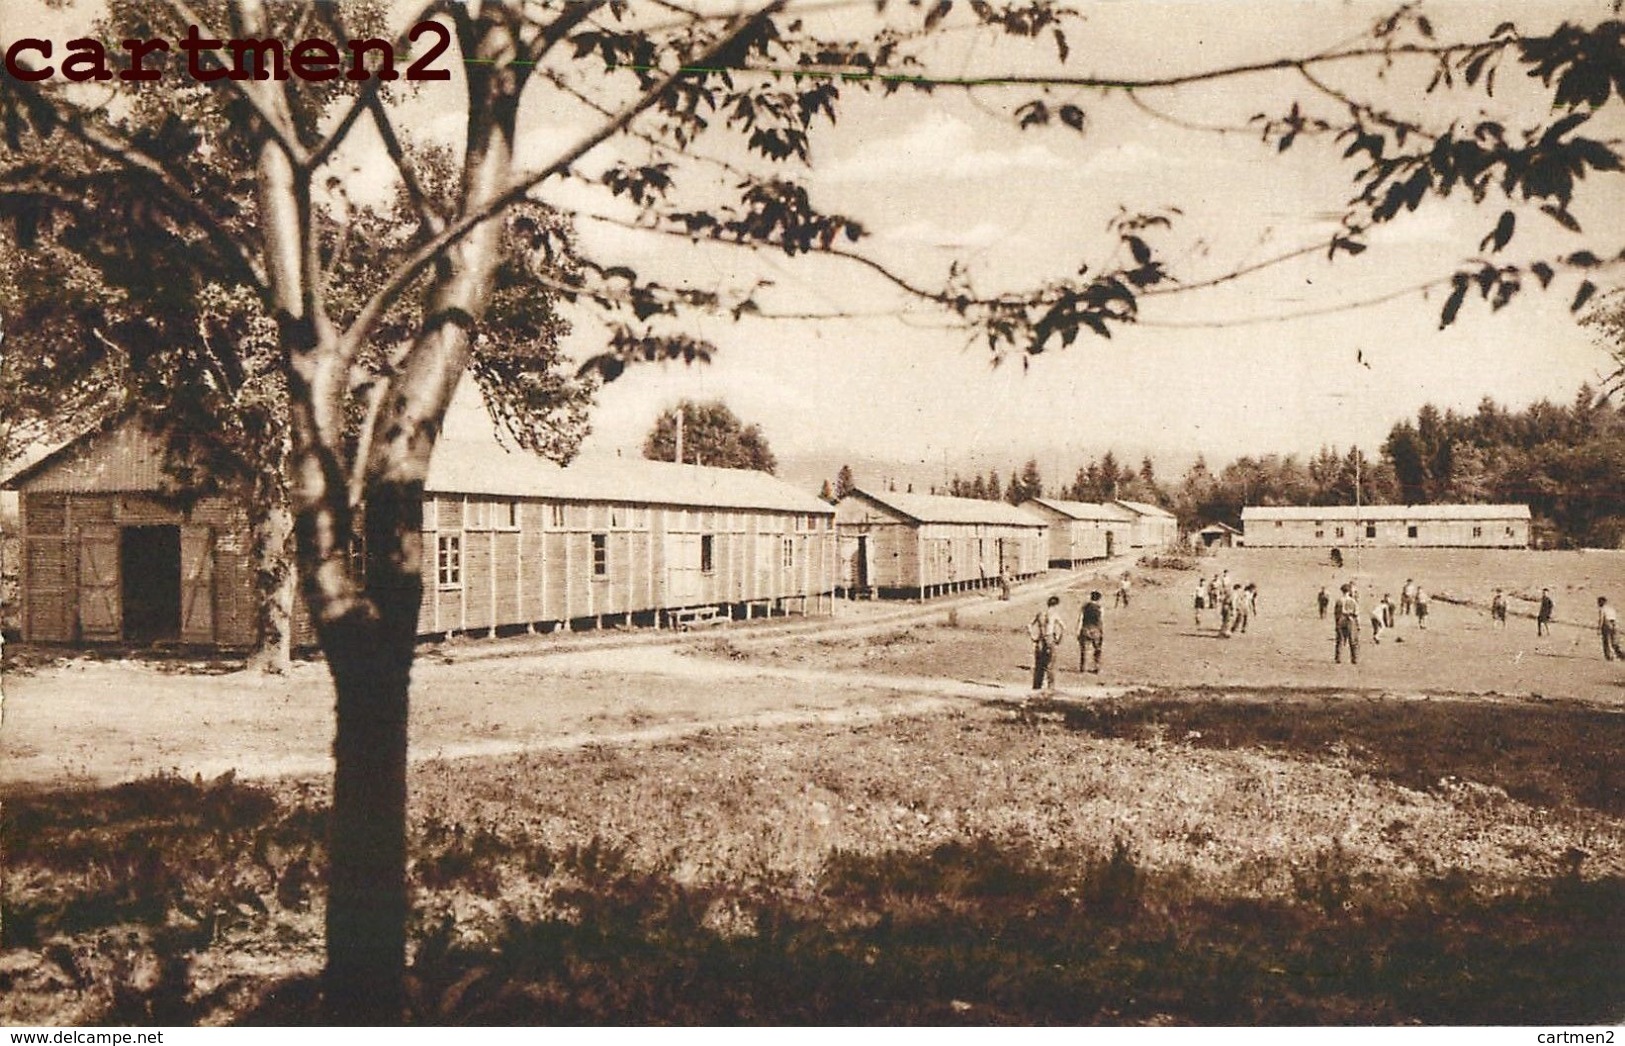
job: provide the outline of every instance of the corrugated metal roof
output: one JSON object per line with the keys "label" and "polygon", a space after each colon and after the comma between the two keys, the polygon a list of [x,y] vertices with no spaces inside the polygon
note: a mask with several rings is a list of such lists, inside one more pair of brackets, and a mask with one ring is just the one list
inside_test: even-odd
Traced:
{"label": "corrugated metal roof", "polygon": [[764,472],[622,458],[579,460],[565,468],[522,450],[507,450],[487,444],[445,440],[436,445],[425,487],[427,492],[561,500],[750,509],[826,515],[834,514],[832,505]]}
{"label": "corrugated metal roof", "polygon": [[848,496],[860,496],[921,523],[982,524],[1034,527],[1046,526],[1043,521],[1005,502],[925,494],[876,493],[855,489]]}
{"label": "corrugated metal roof", "polygon": [[165,440],[159,435],[147,431],[134,419],[115,414],[6,478],[4,488],[37,492],[101,493],[139,492],[171,489],[175,484],[164,471]]}
{"label": "corrugated metal roof", "polygon": [[1118,499],[1115,504],[1141,516],[1149,516],[1172,519],[1176,518],[1174,514],[1158,506],[1148,503]]}
{"label": "corrugated metal roof", "polygon": [[1247,506],[1242,509],[1243,522],[1256,521],[1351,520],[1357,516],[1363,521],[1406,520],[1466,521],[1471,520],[1529,520],[1531,514],[1527,504],[1433,504],[1429,505],[1378,505],[1348,506]]}
{"label": "corrugated metal roof", "polygon": [[1134,514],[1116,505],[1099,503],[1090,503],[1050,498],[1032,498],[1023,505],[1036,503],[1064,516],[1077,520],[1120,522],[1134,522]]}

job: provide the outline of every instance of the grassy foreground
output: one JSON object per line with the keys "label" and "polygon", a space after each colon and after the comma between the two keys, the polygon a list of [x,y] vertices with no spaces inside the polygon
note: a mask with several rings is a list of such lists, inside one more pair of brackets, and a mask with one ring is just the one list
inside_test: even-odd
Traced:
{"label": "grassy foreground", "polygon": [[[1164,692],[1081,706],[975,706],[956,716],[709,733],[676,742],[422,766],[414,772],[414,1020],[425,1023],[722,1023],[1504,1024],[1613,1022],[1625,1017],[1625,815],[1617,771],[1625,716],[1578,705],[1386,700],[1335,694]],[[296,1023],[315,1018],[313,980],[320,966],[323,795],[313,784],[156,779],[105,790],[12,797],[5,802],[0,1018],[11,1023]]]}

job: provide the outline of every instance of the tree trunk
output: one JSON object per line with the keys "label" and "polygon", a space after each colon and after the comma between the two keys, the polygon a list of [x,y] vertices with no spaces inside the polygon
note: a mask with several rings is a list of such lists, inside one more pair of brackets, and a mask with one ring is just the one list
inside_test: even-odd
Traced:
{"label": "tree trunk", "polygon": [[252,522],[256,585],[260,610],[256,645],[248,659],[248,668],[268,673],[283,674],[290,668],[293,642],[293,616],[297,582],[292,546],[293,527],[291,513],[285,505],[278,505],[256,515]]}
{"label": "tree trunk", "polygon": [[408,903],[406,876],[408,711],[410,676],[422,589],[420,570],[422,502],[421,484],[392,484],[369,489],[365,516],[367,560],[366,600],[355,611],[323,627],[322,637],[336,691],[337,721],[327,920],[328,960],[325,988],[326,1018],[334,1024],[399,1024],[405,1013],[404,973]]}

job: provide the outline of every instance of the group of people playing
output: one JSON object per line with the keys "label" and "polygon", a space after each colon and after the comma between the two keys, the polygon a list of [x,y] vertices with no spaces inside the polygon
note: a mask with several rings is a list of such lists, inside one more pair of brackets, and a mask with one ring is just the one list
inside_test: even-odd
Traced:
{"label": "group of people playing", "polygon": [[1220,637],[1227,638],[1238,633],[1245,633],[1249,622],[1257,613],[1258,586],[1250,581],[1244,585],[1231,579],[1228,569],[1210,578],[1198,578],[1194,598],[1194,623],[1196,628],[1201,629],[1203,611],[1214,608],[1220,615]]}
{"label": "group of people playing", "polygon": [[[1032,690],[1037,691],[1053,691],[1055,684],[1055,659],[1068,631],[1065,618],[1060,610],[1060,597],[1053,594],[1029,625],[1029,634],[1034,646]],[[1101,591],[1091,591],[1080,612],[1076,625],[1076,634],[1079,647],[1079,671],[1099,674],[1103,641],[1103,621],[1104,605]],[[1093,667],[1088,667],[1092,656]]]}
{"label": "group of people playing", "polygon": [[[1625,659],[1625,651],[1618,639],[1618,613],[1605,596],[1597,596],[1598,630],[1605,660]],[[1556,605],[1548,588],[1543,588],[1536,616],[1537,636],[1549,635]],[[1492,622],[1504,629],[1507,623],[1508,601],[1502,589],[1496,588],[1490,606]]]}
{"label": "group of people playing", "polygon": [[[1354,583],[1348,582],[1341,586],[1338,598],[1334,601],[1323,586],[1317,596],[1319,614],[1324,620],[1330,603],[1334,612],[1335,643],[1334,660],[1340,662],[1345,645],[1349,650],[1351,663],[1357,663],[1360,617],[1359,605]],[[1600,595],[1597,599],[1599,633],[1605,660],[1625,659],[1625,648],[1619,643],[1617,611]],[[1399,615],[1416,615],[1419,627],[1425,629],[1429,603],[1428,594],[1422,585],[1408,579],[1402,588]],[[1371,609],[1369,614],[1373,643],[1379,643],[1382,631],[1395,627],[1395,607],[1386,593]],[[1543,588],[1536,615],[1537,636],[1550,635],[1555,605],[1549,588]],[[1491,622],[1504,629],[1508,619],[1508,597],[1502,588],[1495,588],[1490,603]]]}
{"label": "group of people playing", "polygon": [[[1316,599],[1319,618],[1326,619],[1328,608],[1332,610],[1334,625],[1334,661],[1341,663],[1344,648],[1348,650],[1351,663],[1358,664],[1358,650],[1362,619],[1355,582],[1349,581],[1340,586],[1338,597],[1331,597],[1324,586],[1319,590]],[[1413,579],[1405,579],[1397,608],[1390,594],[1386,593],[1370,607],[1368,616],[1373,644],[1380,644],[1383,631],[1394,629],[1397,616],[1415,616],[1419,628],[1425,630],[1430,604],[1429,596],[1424,586]]]}
{"label": "group of people playing", "polygon": [[[1341,663],[1345,648],[1352,664],[1357,664],[1362,620],[1369,620],[1372,643],[1380,644],[1383,632],[1394,628],[1398,617],[1415,617],[1419,629],[1426,629],[1430,600],[1426,587],[1413,579],[1405,579],[1397,606],[1386,592],[1363,618],[1354,581],[1343,582],[1335,599],[1323,585],[1316,596],[1319,618],[1325,619],[1330,609],[1334,623],[1334,661]],[[1227,569],[1220,574],[1198,580],[1194,597],[1195,626],[1201,628],[1203,611],[1216,608],[1220,615],[1220,635],[1225,638],[1247,631],[1248,622],[1257,614],[1258,585],[1233,581]],[[1028,626],[1034,649],[1032,690],[1049,692],[1055,688],[1055,658],[1070,629],[1060,609],[1061,597],[1052,595]],[[1104,605],[1101,591],[1091,591],[1078,616],[1075,632],[1079,646],[1079,672],[1099,673],[1104,635]],[[1617,612],[1604,596],[1597,599],[1599,628],[1605,660],[1625,659],[1625,648],[1620,645]],[[1536,617],[1537,635],[1549,635],[1555,607],[1549,588],[1543,589]],[[1504,629],[1508,614],[1508,601],[1503,589],[1496,588],[1490,604],[1491,620]],[[1130,597],[1130,576],[1125,572],[1116,595],[1116,605],[1126,607]]]}
{"label": "group of people playing", "polygon": [[[1537,636],[1549,635],[1555,607],[1549,588],[1543,588],[1536,618]],[[1503,629],[1507,626],[1508,606],[1508,599],[1502,588],[1496,588],[1491,599],[1490,608],[1492,622]],[[1607,603],[1605,597],[1599,597],[1599,609]]]}

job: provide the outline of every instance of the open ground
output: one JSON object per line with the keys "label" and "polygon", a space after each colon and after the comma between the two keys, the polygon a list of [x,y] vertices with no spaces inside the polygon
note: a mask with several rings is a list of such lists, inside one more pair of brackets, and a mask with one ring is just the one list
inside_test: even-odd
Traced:
{"label": "open ground", "polygon": [[[1625,600],[1625,554],[1363,550],[1335,572],[1320,552],[1229,550],[1181,569],[1112,565],[1053,576],[1005,603],[984,595],[922,606],[850,605],[832,625],[453,642],[421,651],[413,705],[414,1020],[621,1022],[1571,1023],[1625,1018],[1625,805],[1616,764],[1625,736],[1625,663],[1603,661],[1593,622],[1597,594]],[[305,1020],[320,955],[321,833],[332,699],[320,664],[279,679],[173,663],[9,653],[0,755],[6,862],[0,1018],[32,1022]],[[1029,700],[1028,618],[1052,590],[1072,617],[1091,586],[1108,596],[1105,672],[1082,676],[1068,646],[1054,698]],[[1332,664],[1331,624],[1315,615],[1315,591],[1355,578],[1364,600],[1418,578],[1435,596],[1426,631],[1407,619],[1352,664]],[[1221,569],[1260,586],[1259,614],[1245,635],[1221,640],[1212,611],[1197,628],[1191,606],[1196,578]],[[1532,602],[1544,585],[1558,602],[1553,635],[1536,638]],[[1503,632],[1486,611],[1493,587],[1513,594],[1513,619]],[[1135,576],[1130,607],[1109,607],[1121,570]]]}

